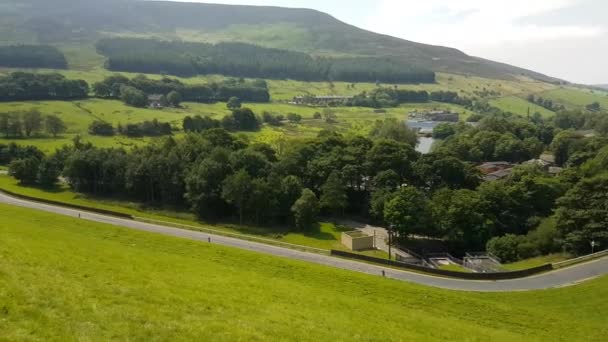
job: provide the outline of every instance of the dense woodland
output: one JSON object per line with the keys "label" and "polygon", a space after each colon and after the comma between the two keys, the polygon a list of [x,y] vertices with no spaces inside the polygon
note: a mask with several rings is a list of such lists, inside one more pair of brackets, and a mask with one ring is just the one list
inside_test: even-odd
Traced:
{"label": "dense woodland", "polygon": [[[564,250],[577,254],[589,253],[589,241],[607,243],[605,197],[608,192],[608,139],[603,136],[589,137],[578,135],[575,130],[585,123],[576,122],[571,126],[562,114],[548,121],[538,117],[524,118],[503,113],[498,115],[487,115],[475,126],[455,123],[432,154],[421,155],[415,151],[416,135],[401,122],[394,120],[377,121],[369,136],[345,137],[335,132],[323,131],[315,139],[290,141],[278,151],[265,144],[251,143],[218,127],[221,123],[200,117],[186,118],[183,128],[191,133],[180,139],[168,137],[131,151],[98,148],[78,141],[45,157],[34,149],[2,148],[1,161],[10,163],[10,173],[23,182],[49,186],[57,180],[51,176],[62,174],[76,191],[103,196],[118,196],[161,206],[189,208],[203,220],[237,220],[242,223],[261,225],[287,225],[299,230],[312,230],[320,216],[355,216],[388,226],[394,225],[402,243],[407,243],[412,235],[441,239],[453,253],[488,249],[506,261]],[[508,178],[484,183],[475,167],[481,161],[501,159],[517,163],[538,157],[546,148],[555,152],[559,164],[567,168],[560,176],[549,175],[545,169],[533,164],[519,166]],[[591,115],[577,114],[591,121]],[[234,108],[235,113],[245,108]]]}
{"label": "dense woodland", "polygon": [[44,68],[65,69],[68,65],[65,56],[56,48],[51,46],[37,45],[19,45],[17,46],[0,46],[0,67],[19,68]]}
{"label": "dense woodland", "polygon": [[148,95],[163,95],[161,101],[165,105],[179,106],[180,101],[205,102],[228,101],[231,97],[236,97],[243,101],[252,102],[269,102],[270,98],[266,82],[262,80],[247,81],[242,79],[227,79],[222,82],[196,85],[187,85],[176,79],[165,77],[159,80],[150,79],[144,75],[139,75],[131,79],[121,75],[114,75],[94,84],[92,88],[96,96],[102,98],[109,98],[122,99],[125,103],[136,106],[145,106],[148,101]]}
{"label": "dense woodland", "polygon": [[244,43],[225,43],[211,44],[143,39],[113,38],[100,40],[97,44],[97,50],[108,58],[106,65],[109,70],[149,73],[166,73],[182,76],[192,76],[204,74],[219,74],[237,77],[280,79],[292,79],[306,81],[330,81],[404,83],[435,83],[435,72],[415,68],[408,64],[388,57],[368,58],[314,58],[304,53],[284,50],[266,48]]}
{"label": "dense woodland", "polygon": [[88,96],[89,87],[86,81],[82,80],[70,80],[59,74],[37,74],[22,72],[14,72],[6,76],[0,76],[0,101],[16,101],[39,100],[67,100],[84,98]]}

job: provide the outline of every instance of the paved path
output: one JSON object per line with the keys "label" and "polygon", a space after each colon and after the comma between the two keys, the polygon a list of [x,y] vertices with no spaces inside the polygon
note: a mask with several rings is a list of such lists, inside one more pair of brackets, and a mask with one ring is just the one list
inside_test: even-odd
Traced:
{"label": "paved path", "polygon": [[18,199],[0,193],[0,203],[35,209],[62,215],[76,217],[80,215],[81,219],[109,224],[144,231],[196,240],[205,241],[210,237],[213,243],[298,260],[379,276],[384,269],[389,278],[442,288],[455,290],[488,292],[533,290],[567,286],[608,273],[608,257],[600,259],[587,263],[527,278],[498,281],[475,281],[444,278],[426,275],[377,266],[352,260],[337,258],[326,255],[305,252],[233,238],[186,230],[103,215]]}

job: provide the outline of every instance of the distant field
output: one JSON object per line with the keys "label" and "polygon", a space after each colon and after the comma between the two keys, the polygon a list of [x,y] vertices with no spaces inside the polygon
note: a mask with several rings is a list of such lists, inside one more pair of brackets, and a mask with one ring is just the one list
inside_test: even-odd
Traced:
{"label": "distant field", "polygon": [[529,113],[531,115],[537,112],[541,114],[544,117],[550,117],[556,114],[555,113],[540,106],[533,103],[531,103],[524,99],[514,96],[505,97],[496,99],[490,101],[490,105],[500,108],[505,111],[513,113],[518,115],[525,116]]}
{"label": "distant field", "polygon": [[585,106],[594,102],[599,102],[602,108],[607,109],[608,107],[608,92],[587,90],[576,88],[560,88],[538,94],[545,98],[564,105],[569,108],[578,109],[582,108]]}
{"label": "distant field", "polygon": [[[332,108],[338,118],[337,123],[329,125],[322,120],[311,119],[316,112],[322,112],[323,108],[289,105],[288,101],[299,95],[352,95],[375,89],[378,85],[371,83],[358,83],[353,85],[342,82],[301,82],[289,80],[268,80],[272,102],[264,104],[245,103],[261,116],[263,112],[278,114],[298,113],[305,119],[299,124],[288,124],[278,127],[265,126],[260,132],[243,133],[252,140],[274,144],[285,138],[314,137],[321,129],[335,129],[345,134],[367,134],[375,120],[390,117],[405,119],[408,112],[415,110],[447,109],[462,113],[461,119],[465,120],[471,113],[461,106],[437,103],[409,104],[387,109],[385,114],[378,114],[369,108],[347,107]],[[186,115],[200,115],[220,119],[229,112],[224,103],[209,104],[193,103],[184,103],[181,109],[152,110],[129,107],[116,100],[88,99],[74,102],[56,101],[43,101],[0,103],[0,113],[37,108],[44,114],[57,114],[65,120],[68,126],[68,132],[57,139],[43,138],[13,140],[19,143],[37,146],[46,152],[50,152],[72,140],[77,135],[99,146],[128,148],[146,143],[149,139],[131,139],[123,137],[100,137],[90,136],[87,131],[88,125],[95,120],[102,120],[117,124],[133,123],[156,119],[162,122],[169,122],[177,129],[181,129],[181,122]],[[573,108],[579,108],[594,101],[600,101],[603,107],[608,108],[608,98],[600,91],[592,92],[573,88],[559,88],[554,85],[523,78],[517,81],[496,80],[439,73],[436,84],[414,85],[396,85],[402,89],[435,91],[440,90],[456,91],[464,97],[479,97],[479,92],[494,91],[501,95],[490,98],[490,104],[503,110],[526,116],[529,107],[531,113],[539,112],[545,117],[551,117],[554,113],[539,106],[527,102],[524,98],[530,94],[547,97]],[[39,72],[58,72],[69,78],[83,79],[91,84],[113,74],[90,61],[95,61],[94,50],[86,49],[80,50],[70,45],[60,47],[67,55],[72,70],[33,70]],[[224,76],[213,75],[188,78],[180,78],[185,84],[197,84],[223,80]],[[16,69],[1,69],[0,74],[10,72]],[[147,75],[158,80],[162,75]],[[136,74],[122,73],[130,78]],[[10,140],[0,138],[0,144]]]}
{"label": "distant field", "polygon": [[[128,148],[141,145],[153,139],[150,138],[129,138],[121,136],[109,137],[92,136],[88,134],[88,125],[96,120],[108,121],[114,125],[140,122],[156,119],[162,122],[169,122],[176,130],[181,130],[183,118],[188,115],[198,115],[211,117],[219,120],[229,113],[225,103],[206,104],[185,102],[180,109],[167,108],[161,110],[129,107],[116,100],[88,99],[79,101],[37,101],[0,103],[0,112],[11,112],[37,109],[44,114],[57,114],[67,123],[68,131],[57,139],[46,137],[37,137],[26,139],[6,139],[0,136],[0,144],[13,141],[20,144],[36,146],[46,152],[52,152],[57,148],[70,143],[76,135],[80,135],[84,141],[89,141],[100,147],[123,147]],[[304,137],[314,137],[321,129],[335,129],[346,134],[367,134],[376,120],[391,117],[405,119],[409,111],[416,110],[451,109],[463,113],[463,118],[470,114],[461,107],[437,103],[410,104],[395,108],[386,109],[386,113],[378,114],[372,108],[349,107],[332,108],[338,118],[336,123],[328,124],[321,120],[312,120],[315,112],[323,112],[322,108],[292,105],[284,103],[269,103],[265,104],[245,103],[244,105],[253,109],[255,113],[261,116],[264,112],[286,115],[290,113],[300,114],[304,119],[301,123],[295,124],[287,123],[279,127],[265,126],[260,132],[242,133],[253,140],[272,144],[283,138]],[[183,134],[177,131],[177,135]]]}
{"label": "distant field", "polygon": [[578,340],[603,341],[608,335],[608,302],[600,299],[608,297],[608,276],[572,287],[543,291],[493,294],[452,292],[219,246],[119,228],[0,204],[3,219],[0,223],[0,292],[2,337],[8,340],[81,340],[104,339],[155,340],[293,340],[308,341],[331,340],[443,340],[472,340],[512,341],[523,340],[568,341]]}

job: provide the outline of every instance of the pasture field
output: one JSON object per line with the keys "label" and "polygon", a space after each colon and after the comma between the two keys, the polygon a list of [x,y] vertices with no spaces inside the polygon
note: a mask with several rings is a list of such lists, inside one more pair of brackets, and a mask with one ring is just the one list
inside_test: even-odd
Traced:
{"label": "pasture field", "polygon": [[577,109],[583,109],[585,106],[594,102],[599,102],[602,108],[608,108],[608,92],[604,91],[567,87],[560,87],[560,88],[544,92],[538,95],[564,105],[568,108]]}
{"label": "pasture field", "polygon": [[528,102],[528,101],[522,98],[514,96],[508,96],[495,99],[489,101],[490,105],[500,108],[505,111],[513,113],[524,117],[528,115],[528,111],[532,115],[537,112],[541,114],[541,117],[548,118],[556,114],[554,112],[536,104]]}
{"label": "pasture field", "polygon": [[[435,84],[400,84],[396,85],[399,89],[437,91],[456,91],[462,95],[471,97],[476,96],[475,92],[492,91],[501,94],[493,97],[516,96],[525,96],[558,89],[556,85],[524,78],[517,80],[501,80],[462,75],[442,73],[437,73]],[[291,101],[294,96],[305,95],[355,95],[365,91],[370,91],[379,86],[374,83],[322,82],[308,82],[289,80],[267,80],[272,101]],[[72,60],[67,55],[70,66],[75,65],[68,70],[42,69],[20,69],[0,68],[0,75],[19,70],[46,73],[59,73],[68,78],[84,80],[91,84],[102,80],[106,77],[115,74],[121,74],[131,78],[137,75],[136,73],[120,72],[113,72],[103,68],[103,62],[98,65],[89,65],[90,61],[88,58]],[[178,79],[186,84],[201,84],[221,81],[227,78],[220,75],[203,75],[194,77],[183,78],[174,76],[169,77]],[[91,53],[74,48],[74,54],[86,55]],[[156,74],[147,74],[146,76],[152,79],[159,79],[164,76]],[[396,86],[391,84],[383,84],[380,86]],[[88,65],[87,67],[83,67],[79,65]]]}
{"label": "pasture field", "polygon": [[[200,115],[220,120],[230,112],[224,103],[207,104],[187,102],[183,103],[181,108],[165,108],[161,110],[155,109],[130,107],[117,100],[87,99],[78,101],[36,101],[0,103],[0,112],[16,112],[37,109],[44,115],[55,114],[62,118],[68,127],[67,132],[56,138],[41,135],[29,138],[8,139],[0,136],[0,143],[15,142],[20,144],[37,146],[45,152],[52,152],[57,148],[70,143],[77,134],[86,142],[90,142],[100,147],[123,147],[127,148],[143,145],[153,138],[130,138],[118,135],[111,137],[92,136],[88,132],[88,126],[95,120],[106,121],[116,126],[156,119],[162,122],[168,122],[177,130],[181,130],[183,118],[187,116]],[[286,123],[280,126],[265,125],[259,132],[240,133],[252,140],[273,144],[284,138],[305,138],[314,137],[321,129],[335,129],[345,134],[368,134],[376,120],[389,117],[405,118],[408,112],[415,110],[450,109],[461,112],[465,118],[469,113],[459,106],[436,103],[410,104],[395,108],[388,108],[385,113],[375,113],[372,108],[350,107],[331,108],[338,120],[334,123],[327,123],[323,120],[312,119],[316,112],[322,112],[323,108],[318,108],[280,103],[246,103],[255,113],[261,116],[265,112],[285,115],[295,112],[303,117],[302,123]],[[177,136],[183,133],[176,131]]]}
{"label": "pasture field", "polygon": [[604,341],[608,335],[608,276],[575,286],[542,291],[507,293],[470,293],[442,290],[214,245],[130,230],[26,209],[0,205],[3,219],[0,223],[0,317],[0,328],[6,340],[83,340],[100,339],[133,340],[284,340],[314,341],[323,340],[413,340],[572,341],[577,340]]}

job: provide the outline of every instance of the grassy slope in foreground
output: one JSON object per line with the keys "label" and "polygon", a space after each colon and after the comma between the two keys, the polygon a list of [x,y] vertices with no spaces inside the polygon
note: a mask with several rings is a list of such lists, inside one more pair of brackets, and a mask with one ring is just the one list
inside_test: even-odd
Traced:
{"label": "grassy slope in foreground", "polygon": [[153,339],[274,340],[278,339],[309,340],[498,340],[510,341],[519,340],[605,340],[608,334],[608,300],[608,278],[604,277],[575,287],[525,293],[482,294],[446,291],[208,244],[124,229],[26,209],[0,205],[3,219],[0,223],[0,303],[0,326],[6,339]]}

